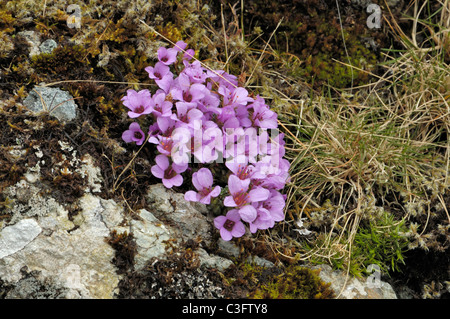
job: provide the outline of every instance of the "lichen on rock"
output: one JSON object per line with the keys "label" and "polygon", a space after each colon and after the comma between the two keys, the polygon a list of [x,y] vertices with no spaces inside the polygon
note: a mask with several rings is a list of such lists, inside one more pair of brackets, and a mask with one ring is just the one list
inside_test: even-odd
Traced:
{"label": "lichen on rock", "polygon": [[24,105],[32,111],[37,113],[42,112],[47,112],[62,121],[69,121],[75,119],[77,112],[77,106],[74,101],[72,96],[67,92],[57,88],[45,87],[35,87],[23,101]]}

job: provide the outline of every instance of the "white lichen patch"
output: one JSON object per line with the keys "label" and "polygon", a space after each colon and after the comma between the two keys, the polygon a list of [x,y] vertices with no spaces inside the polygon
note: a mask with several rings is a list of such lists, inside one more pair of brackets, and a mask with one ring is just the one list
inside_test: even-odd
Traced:
{"label": "white lichen patch", "polygon": [[0,234],[0,259],[13,254],[22,249],[26,246],[32,241],[41,233],[42,229],[39,225],[35,220],[30,218],[31,219],[24,219],[20,221],[13,225],[3,228]]}
{"label": "white lichen patch", "polygon": [[15,162],[19,160],[24,156],[25,156],[27,152],[21,146],[17,145],[10,147],[9,151],[8,149],[8,154],[10,155],[10,159],[14,161]]}
{"label": "white lichen patch", "polygon": [[100,168],[95,166],[92,158],[88,153],[82,157],[81,162],[81,166],[75,171],[78,173],[84,178],[85,176],[87,179],[88,185],[85,190],[93,193],[97,193],[101,192],[102,183],[102,179],[101,172]]}
{"label": "white lichen patch", "polygon": [[64,150],[68,150],[69,152],[73,150],[73,148],[68,142],[62,141],[58,141],[58,143],[61,147],[61,150],[66,151]]}
{"label": "white lichen patch", "polygon": [[36,183],[40,178],[41,177],[40,172],[41,166],[40,168],[40,163],[37,163],[36,165],[32,167],[28,167],[28,169],[26,173],[24,175],[25,179],[30,183]]}

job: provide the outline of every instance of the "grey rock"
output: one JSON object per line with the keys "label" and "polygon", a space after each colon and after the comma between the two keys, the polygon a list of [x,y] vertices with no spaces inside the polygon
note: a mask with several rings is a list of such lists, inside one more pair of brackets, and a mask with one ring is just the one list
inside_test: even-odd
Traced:
{"label": "grey rock", "polygon": [[[2,230],[2,234],[15,225],[23,225],[24,221],[33,227],[26,228],[34,230],[33,240],[29,242],[21,249],[0,258],[0,280],[11,286],[26,284],[21,281],[25,278],[21,270],[25,266],[32,272],[39,272],[43,281],[48,280],[63,288],[60,292],[66,292],[65,298],[93,298],[104,299],[113,298],[120,278],[115,267],[111,262],[115,255],[114,249],[108,244],[106,240],[113,229],[121,229],[120,223],[123,218],[123,207],[110,200],[105,200],[88,193],[79,199],[78,204],[80,211],[73,219],[69,219],[68,211],[60,205],[51,197],[35,194],[24,204],[12,197],[17,208],[22,213],[14,215],[16,223],[11,226],[5,226]],[[23,180],[15,186],[16,189],[8,192],[12,195],[21,193],[20,189],[32,190],[36,188]],[[28,298],[35,298],[29,284],[13,295],[22,297],[27,291],[31,294]],[[20,220],[20,215],[27,216],[27,219]],[[35,237],[39,229],[43,230]],[[14,205],[11,210],[16,210]]]}
{"label": "grey rock", "polygon": [[60,90],[59,88],[43,87],[35,86],[34,88],[24,100],[23,104],[30,110],[37,113],[42,112],[49,112],[49,114],[57,118],[61,121],[69,121],[75,119],[77,115],[77,105],[74,103],[73,98],[68,92]]}
{"label": "grey rock", "polygon": [[375,276],[366,278],[365,280],[346,275],[345,271],[334,270],[328,265],[311,266],[312,269],[320,269],[320,277],[323,281],[331,284],[331,287],[334,291],[338,299],[397,299],[395,292],[389,284],[381,280]]}
{"label": "grey rock", "polygon": [[180,269],[177,265],[177,262],[166,262],[162,260],[155,260],[153,263],[141,271],[136,272],[132,274],[132,284],[128,282],[122,286],[118,298],[147,299],[211,299],[224,298],[222,279],[217,276],[212,276],[208,269],[202,268],[197,268],[193,269],[185,268]]}
{"label": "grey rock", "polygon": [[232,265],[234,265],[232,261],[223,257],[208,254],[204,249],[200,248],[199,248],[195,251],[198,255],[200,261],[200,265],[209,268],[214,268],[220,271],[223,271]]}
{"label": "grey rock", "polygon": [[[240,249],[233,242],[229,241],[225,241],[221,239],[219,239],[218,244],[218,251],[225,256],[227,256],[231,258],[238,258],[240,254]],[[249,263],[264,267],[268,267],[268,268],[276,266],[272,263],[272,262],[264,258],[257,256],[250,256],[245,260]]]}
{"label": "grey rock", "polygon": [[397,287],[396,292],[398,299],[414,299],[416,294],[413,290],[405,285],[406,286],[403,286]]}
{"label": "grey rock", "polygon": [[52,39],[48,39],[46,40],[40,44],[39,48],[42,53],[46,53],[47,54],[52,53],[53,50],[58,46],[57,42]]}
{"label": "grey rock", "polygon": [[212,241],[211,230],[212,232],[212,225],[206,216],[208,212],[206,205],[189,202],[184,199],[184,195],[165,188],[163,184],[156,184],[151,186],[150,185],[147,195],[147,202],[152,210],[152,212],[157,218],[177,227],[183,240],[194,239],[198,239],[208,245],[210,245]]}
{"label": "grey rock", "polygon": [[34,219],[24,219],[13,225],[5,227],[0,233],[0,259],[12,254],[22,249],[38,236],[42,229]]}
{"label": "grey rock", "polygon": [[135,257],[135,267],[138,271],[144,267],[148,260],[155,257],[163,257],[166,253],[170,240],[176,237],[173,231],[162,223],[151,213],[144,209],[140,209],[139,214],[142,220],[131,220],[131,232],[134,236],[137,247],[137,253]]}
{"label": "grey rock", "polygon": [[63,287],[59,284],[54,282],[48,278],[43,278],[40,276],[40,272],[36,272],[27,273],[26,266],[22,271],[24,277],[16,283],[7,291],[5,295],[5,299],[65,299],[69,294],[69,289]]}
{"label": "grey rock", "polygon": [[270,268],[275,266],[272,262],[264,258],[257,256],[249,256],[247,259],[248,262],[254,264],[258,266]]}
{"label": "grey rock", "polygon": [[219,239],[218,244],[218,248],[219,252],[227,256],[233,257],[235,258],[239,257],[240,253],[240,249],[234,244],[230,241],[225,241],[221,239]]}
{"label": "grey rock", "polygon": [[27,42],[28,43],[30,48],[29,57],[40,54],[40,51],[39,46],[41,42],[40,41],[40,35],[38,32],[32,31],[22,31],[17,34],[17,35],[24,38]]}

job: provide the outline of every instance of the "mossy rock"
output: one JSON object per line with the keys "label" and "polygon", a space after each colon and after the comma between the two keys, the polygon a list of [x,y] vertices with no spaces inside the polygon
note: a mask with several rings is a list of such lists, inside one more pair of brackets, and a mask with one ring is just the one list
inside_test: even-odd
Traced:
{"label": "mossy rock", "polygon": [[228,284],[227,295],[233,298],[268,299],[334,299],[335,295],[329,284],[322,281],[319,276],[320,270],[314,270],[295,264],[287,266],[278,266],[270,267],[257,265],[253,263],[246,262],[238,265],[236,268],[231,267],[224,273],[224,277]]}
{"label": "mossy rock", "polygon": [[330,299],[334,298],[334,291],[330,288],[330,284],[322,281],[319,276],[320,270],[313,270],[297,265],[291,265],[285,269],[285,271],[280,274],[274,276],[266,283],[260,285],[253,291],[249,295],[250,298],[261,299]]}

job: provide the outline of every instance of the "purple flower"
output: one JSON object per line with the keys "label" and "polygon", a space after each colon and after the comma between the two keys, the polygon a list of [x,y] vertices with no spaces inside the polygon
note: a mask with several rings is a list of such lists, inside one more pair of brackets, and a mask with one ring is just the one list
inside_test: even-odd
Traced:
{"label": "purple flower", "polygon": [[187,191],[185,194],[185,200],[199,202],[203,204],[210,204],[211,197],[217,197],[220,193],[222,187],[218,186],[212,187],[213,182],[213,178],[212,174],[210,170],[206,168],[201,168],[198,172],[194,173],[192,177],[192,182],[194,186],[198,192],[192,191]]}
{"label": "purple flower", "polygon": [[184,52],[183,57],[184,60],[188,60],[188,61],[192,59],[193,57],[194,59],[195,51],[193,49],[189,49]]}
{"label": "purple flower", "polygon": [[187,45],[188,44],[181,40],[179,41],[177,41],[174,46],[173,49],[177,51],[177,52],[184,51],[186,49]]}
{"label": "purple flower", "polygon": [[170,67],[161,62],[157,62],[154,67],[149,66],[144,69],[149,73],[149,78],[155,80],[156,84],[165,92],[168,93],[173,82],[173,75],[170,71]]}
{"label": "purple flower", "polygon": [[134,122],[130,124],[129,129],[129,130],[124,131],[122,135],[122,139],[127,143],[134,142],[138,145],[142,145],[142,144],[145,139],[145,135],[143,131],[140,128],[139,124],[135,122]]}
{"label": "purple flower", "polygon": [[[225,240],[243,236],[246,232],[247,222],[251,233],[273,227],[275,223],[283,220],[286,197],[280,193],[288,181],[290,164],[284,157],[285,150],[282,132],[269,138],[268,130],[277,131],[278,123],[277,114],[270,109],[263,98],[251,95],[247,89],[239,86],[237,77],[222,70],[208,70],[194,57],[195,51],[187,48],[185,41],[179,41],[172,47],[160,47],[157,52],[158,60],[156,64],[145,68],[149,78],[155,81],[158,87],[156,92],[128,90],[126,96],[122,98],[123,103],[128,109],[128,114],[132,119],[150,113],[149,120],[153,120],[146,136],[137,123],[132,123],[122,135],[122,139],[127,143],[134,142],[139,146],[148,141],[156,146],[158,153],[151,171],[154,176],[161,179],[165,187],[182,186],[183,180],[182,173],[186,170],[193,159],[195,163],[224,163],[231,170],[227,187],[228,193],[224,200],[224,206],[233,208],[224,216],[220,216],[214,219],[215,227],[220,230],[221,237]],[[207,167],[202,167],[192,175],[193,190],[187,191],[184,196],[185,200],[211,204],[211,199],[220,196],[221,186],[213,185],[214,179],[212,172]]]}
{"label": "purple flower", "polygon": [[265,156],[259,161],[255,164],[255,172],[252,177],[258,180],[259,185],[269,188],[274,189],[282,189],[288,181],[289,175],[288,169],[289,171],[290,164],[287,160],[274,155],[275,156]]}
{"label": "purple flower", "polygon": [[253,165],[249,165],[248,162],[248,157],[243,155],[241,155],[231,160],[227,160],[225,164],[232,172],[234,174],[239,178],[242,180],[248,179],[252,177],[255,168]]}
{"label": "purple flower", "polygon": [[161,80],[170,73],[171,75],[170,68],[170,67],[166,65],[161,62],[157,62],[154,67],[150,66],[146,67],[145,70],[146,71],[149,73],[149,78],[152,79],[157,80]]}
{"label": "purple flower", "polygon": [[172,151],[173,144],[173,140],[169,137],[161,136],[161,134],[158,138],[159,142],[157,146],[157,150],[162,154],[168,156],[170,156]]}
{"label": "purple flower", "polygon": [[208,89],[204,90],[205,96],[201,99],[197,101],[197,108],[201,110],[204,114],[207,114],[209,120],[213,115],[216,116],[221,114],[220,101],[220,99],[218,95],[212,92],[207,88]]}
{"label": "purple flower", "polygon": [[240,237],[245,234],[245,225],[241,222],[239,213],[236,209],[232,209],[224,216],[219,216],[214,219],[214,224],[216,228],[220,230],[220,234],[223,240],[228,241],[235,237]]}
{"label": "purple flower", "polygon": [[251,106],[253,109],[252,119],[254,123],[257,127],[266,128],[277,128],[278,125],[277,120],[277,114],[269,109],[269,108],[265,103],[264,99],[263,99],[258,96],[255,101]]}
{"label": "purple flower", "polygon": [[191,133],[189,129],[184,127],[178,127],[173,130],[171,137],[172,142],[170,155],[173,162],[177,164],[186,164],[190,162],[191,154],[191,144],[192,140]]}
{"label": "purple flower", "polygon": [[166,100],[166,94],[161,92],[162,93],[156,93],[153,97],[154,104],[153,111],[152,113],[158,117],[162,116],[163,117],[168,117],[172,116],[172,102]]}
{"label": "purple flower", "polygon": [[177,79],[177,86],[171,90],[172,97],[177,100],[182,101],[189,103],[198,101],[205,97],[206,88],[203,84],[197,83],[191,84],[190,80],[188,75],[181,73]]}
{"label": "purple flower", "polygon": [[159,127],[157,123],[153,123],[153,124],[149,126],[148,136],[149,136],[148,140],[150,143],[157,144],[159,143],[159,141],[157,137],[160,132],[160,131]]}
{"label": "purple flower", "polygon": [[269,211],[263,207],[259,206],[258,208],[258,204],[254,204],[252,205],[256,208],[257,214],[255,220],[249,223],[250,232],[255,233],[259,228],[260,230],[272,228],[274,225],[274,220]]}
{"label": "purple flower", "polygon": [[254,202],[264,201],[269,197],[270,191],[264,188],[260,187],[255,187],[248,192],[251,180],[249,179],[242,180],[235,175],[230,175],[228,181],[228,185],[229,191],[231,195],[226,197],[224,200],[224,206],[229,207],[237,207],[242,220],[249,222],[254,221],[257,216],[257,212],[255,208],[250,204]]}
{"label": "purple flower", "polygon": [[284,220],[285,216],[284,215],[285,199],[283,195],[279,192],[275,190],[271,190],[270,192],[270,196],[268,199],[261,203],[260,207],[266,209],[272,219],[277,222]]}
{"label": "purple flower", "polygon": [[138,117],[144,114],[150,114],[153,109],[153,101],[150,92],[147,90],[143,90],[136,92],[135,90],[129,89],[126,96],[122,98],[123,104],[131,110],[128,113],[129,117],[134,118]]}
{"label": "purple flower", "polygon": [[196,108],[192,108],[188,109],[189,105],[189,103],[181,102],[177,102],[176,105],[177,113],[178,125],[185,125],[185,126],[193,128],[195,120],[196,121],[201,121],[203,114],[201,111]]}
{"label": "purple flower", "polygon": [[183,179],[180,173],[184,172],[187,168],[188,164],[183,164],[179,165],[174,163],[170,164],[168,157],[163,155],[159,155],[155,157],[156,165],[152,166],[151,169],[152,174],[156,177],[161,178],[163,183],[166,188],[171,188],[174,186],[179,186],[183,183]]}
{"label": "purple flower", "polygon": [[223,86],[226,87],[231,90],[236,87],[238,86],[238,81],[236,76],[232,75],[231,75],[223,70],[218,70],[210,71],[212,70],[207,70],[207,75],[212,81],[216,82],[219,86]]}
{"label": "purple flower", "polygon": [[235,128],[237,129],[229,128],[226,129],[225,142],[226,149],[225,150],[225,157],[228,158],[231,156],[234,157],[232,161],[240,164],[249,162],[256,163],[256,158],[258,155],[258,138],[257,134],[256,129],[252,127],[244,129],[241,127]]}
{"label": "purple flower", "polygon": [[229,105],[233,106],[240,105],[246,105],[248,101],[249,102],[253,101],[252,97],[248,97],[248,92],[245,88],[237,87],[239,88],[230,89],[226,87],[222,86],[220,86],[218,91],[222,96],[223,94],[223,103],[225,106]]}
{"label": "purple flower", "polygon": [[166,65],[169,65],[173,64],[176,60],[177,55],[178,51],[176,49],[170,48],[168,49],[164,47],[160,47],[157,52],[159,61]]}
{"label": "purple flower", "polygon": [[205,82],[207,76],[199,61],[194,61],[194,62],[190,64],[186,62],[185,63],[185,68],[183,72],[187,75],[188,75],[191,82],[194,83],[201,83]]}
{"label": "purple flower", "polygon": [[207,120],[203,126],[203,134],[201,143],[201,147],[197,148],[193,154],[203,163],[208,163],[217,160],[220,162],[223,162],[222,154],[223,152],[223,137],[222,132],[219,127],[215,123]]}

